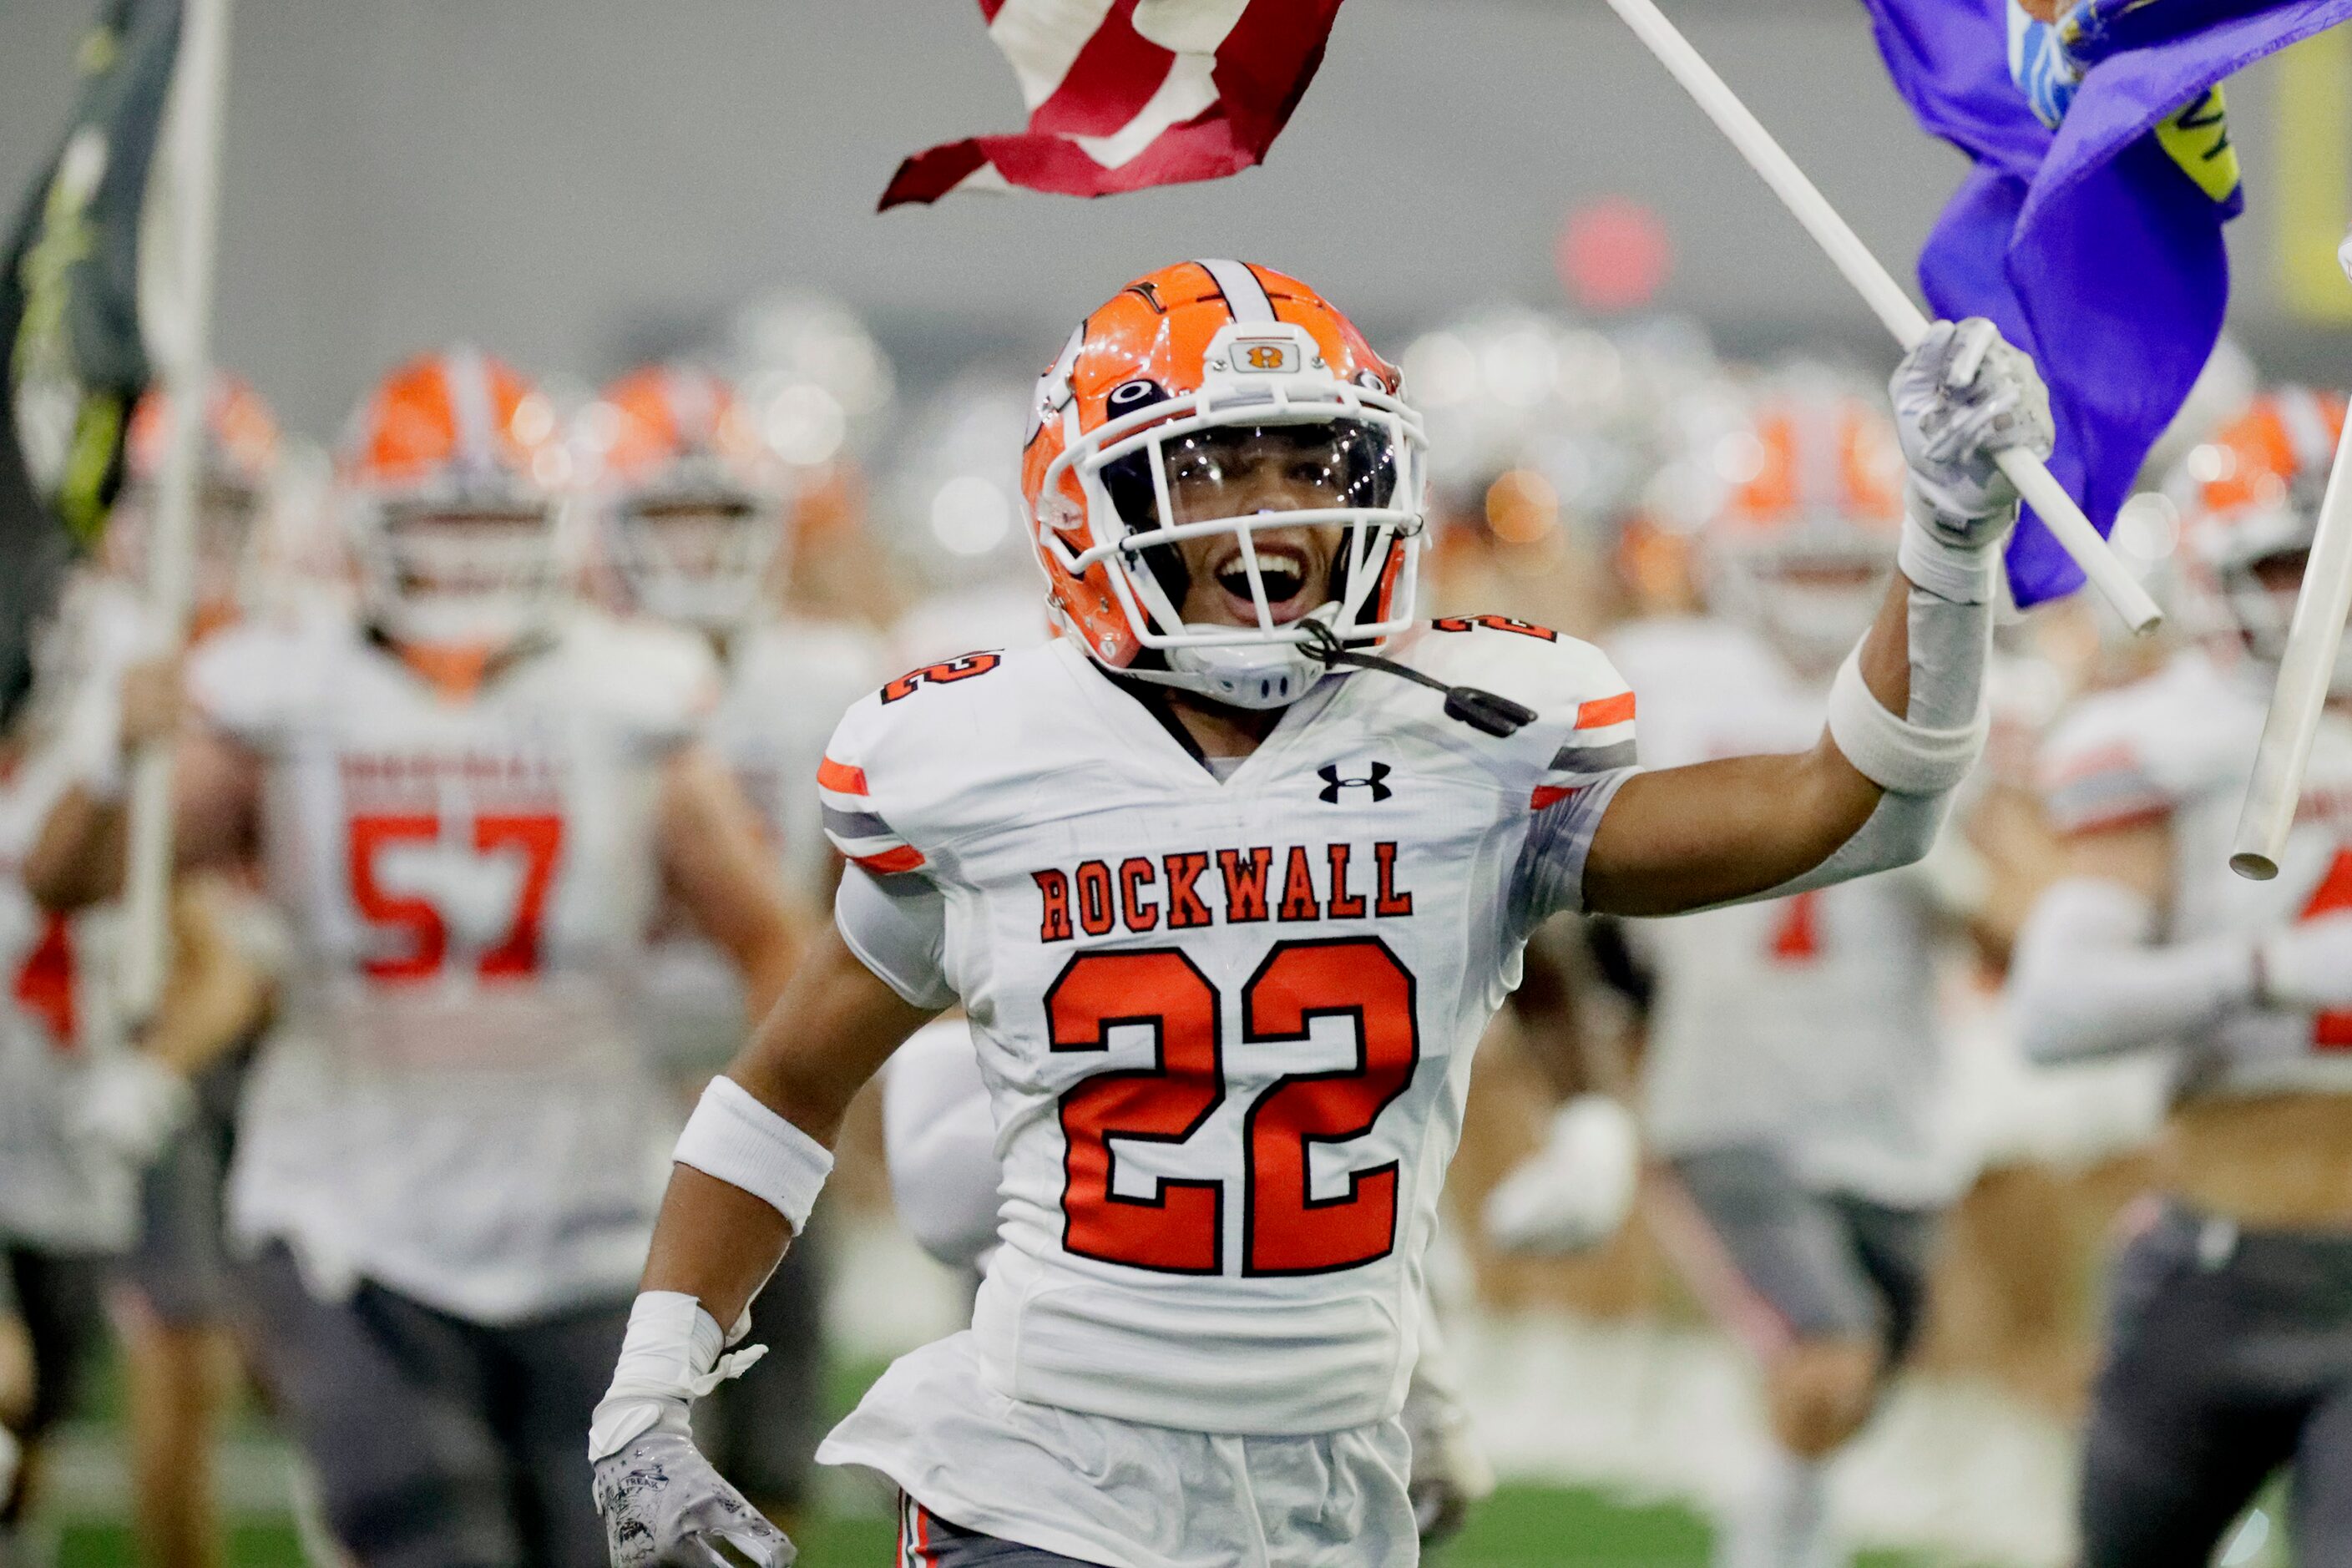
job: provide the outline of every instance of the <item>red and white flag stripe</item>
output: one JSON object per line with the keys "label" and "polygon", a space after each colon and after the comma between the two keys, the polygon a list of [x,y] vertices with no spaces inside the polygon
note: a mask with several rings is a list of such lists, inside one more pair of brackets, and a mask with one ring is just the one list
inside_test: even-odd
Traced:
{"label": "red and white flag stripe", "polygon": [[1030,114],[1026,132],[973,138],[933,147],[904,162],[882,198],[880,207],[932,201],[952,191],[1024,188],[1087,196],[1230,175],[1258,163],[1285,125],[1318,69],[1340,0],[978,0],[992,38],[1014,68]]}

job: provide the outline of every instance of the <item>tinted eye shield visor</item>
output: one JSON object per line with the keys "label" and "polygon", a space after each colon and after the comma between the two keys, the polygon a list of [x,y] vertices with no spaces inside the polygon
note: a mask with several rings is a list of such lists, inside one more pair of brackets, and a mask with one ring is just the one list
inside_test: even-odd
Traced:
{"label": "tinted eye shield visor", "polygon": [[[1276,622],[1267,604],[1255,535],[1261,531],[1329,526],[1348,531],[1333,571],[1337,614],[1317,616],[1344,639],[1384,637],[1406,629],[1416,593],[1426,444],[1419,416],[1391,394],[1322,377],[1286,377],[1278,382],[1213,382],[1202,391],[1152,402],[1075,439],[1048,468],[1040,489],[1051,507],[1065,478],[1074,474],[1086,499],[1086,547],[1074,550],[1055,527],[1040,528],[1041,542],[1074,578],[1102,563],[1140,641],[1149,647],[1305,641],[1312,633]],[[1255,627],[1184,623],[1145,555],[1209,535],[1238,538],[1257,614]],[[1265,508],[1222,516],[1197,516],[1204,497],[1181,476],[1205,464],[1209,469],[1251,446],[1296,457],[1311,476],[1303,489],[1329,490],[1336,504]],[[1403,554],[1395,582],[1397,618],[1371,621],[1392,551]]]}

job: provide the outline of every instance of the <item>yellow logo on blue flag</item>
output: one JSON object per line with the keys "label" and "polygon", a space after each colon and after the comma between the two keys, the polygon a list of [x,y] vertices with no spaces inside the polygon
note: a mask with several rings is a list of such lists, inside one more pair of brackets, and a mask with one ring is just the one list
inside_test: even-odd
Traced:
{"label": "yellow logo on blue flag", "polygon": [[2223,89],[2218,84],[2155,127],[2155,135],[2167,154],[2215,204],[2228,204],[2238,195],[2242,180],[2238,155],[2229,134]]}

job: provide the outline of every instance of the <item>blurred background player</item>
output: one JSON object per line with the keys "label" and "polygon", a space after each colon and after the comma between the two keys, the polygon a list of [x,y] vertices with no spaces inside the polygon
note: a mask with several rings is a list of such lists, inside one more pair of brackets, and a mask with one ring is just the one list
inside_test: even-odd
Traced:
{"label": "blurred background player", "polygon": [[2273,881],[2247,882],[2227,870],[2227,852],[2346,406],[2341,396],[2282,386],[2184,458],[2175,482],[2196,618],[2208,637],[2142,680],[2085,697],[2059,722],[2043,754],[2048,815],[2063,837],[2063,876],[2045,892],[2018,941],[2013,1000],[2028,1050],[2046,1061],[2155,1050],[2171,1065],[2173,1108],[2164,1160],[2169,1195],[2139,1210],[2111,1281],[2105,1359],[2093,1391],[2078,1512],[2085,1568],[2205,1564],[2230,1523],[2275,1469],[2292,1468],[2291,1524],[2297,1562],[2352,1563],[2352,659],[2339,668],[2295,824]]}
{"label": "blurred background player", "polygon": [[[1512,616],[1545,625],[1600,628],[1622,609],[1609,566],[1639,519],[1657,472],[1685,442],[1685,425],[1709,416],[1722,376],[1704,333],[1690,322],[1661,318],[1607,333],[1552,314],[1507,309],[1481,312],[1418,338],[1404,355],[1408,382],[1425,404],[1432,437],[1432,603],[1440,613],[1506,606]],[[1584,1253],[1612,1240],[1633,1205],[1640,1152],[1632,1112],[1633,1072],[1609,1014],[1602,973],[1625,972],[1621,923],[1607,918],[1552,921],[1531,937],[1507,1013],[1543,1089],[1559,1102],[1540,1127],[1541,1144],[1486,1194],[1480,1216],[1486,1240],[1508,1253],[1548,1258]],[[1579,1296],[1623,1299],[1634,1279],[1588,1279]]]}
{"label": "blurred background player", "polygon": [[[892,673],[879,637],[858,623],[777,606],[793,570],[793,485],[808,468],[787,464],[761,437],[751,412],[728,383],[699,366],[646,366],[610,384],[579,416],[577,446],[592,467],[591,499],[605,558],[629,606],[641,616],[705,637],[721,668],[722,688],[703,734],[758,812],[761,833],[800,919],[822,918],[839,865],[823,833],[814,777],[837,714]],[[755,1303],[751,1330],[771,1353],[703,1405],[700,1434],[724,1472],[761,1510],[789,1531],[805,1503],[811,1458],[824,1426],[825,1250],[821,1231],[786,1260]],[[653,1028],[683,1103],[690,1103],[749,1027],[741,974],[727,956],[674,916],[663,921],[646,988]]]}
{"label": "blurred background player", "polygon": [[[212,1461],[220,1412],[233,1387],[236,1369],[222,1212],[223,1184],[242,1054],[265,1005],[263,976],[252,962],[252,901],[220,878],[184,879],[174,895],[174,950],[182,973],[144,1048],[186,1079],[194,1093],[175,1096],[174,1130],[144,1166],[136,1239],[116,1269],[109,1301],[122,1352],[136,1526],[147,1562],[173,1566],[216,1562],[221,1547],[213,1505]],[[126,486],[110,515],[100,559],[70,584],[44,678],[43,700],[58,708],[64,735],[54,737],[103,791],[118,789],[122,672],[155,647],[142,586],[169,419],[166,397],[152,390],[135,405],[126,442]],[[190,636],[198,641],[237,621],[261,599],[268,521],[280,463],[280,434],[267,405],[238,377],[215,372],[202,412]],[[73,917],[107,926],[109,913]],[[68,917],[50,918],[61,942]]]}
{"label": "blurred background player", "polygon": [[[193,1115],[148,1171],[142,1195],[142,1227],[114,1301],[131,1408],[132,1481],[142,1555],[159,1568],[194,1568],[218,1561],[222,1548],[215,1509],[214,1458],[222,1412],[235,1387],[237,1363],[226,1224],[226,1176],[234,1144],[234,1112],[249,1053],[232,1048],[194,1078]],[[275,419],[256,392],[236,378],[216,373],[204,422],[190,639],[197,643],[265,606],[272,539],[268,529],[283,447]],[[134,411],[128,447],[129,483],[109,521],[107,550],[112,615],[145,619],[142,593],[156,484],[167,439],[168,401],[152,391]],[[251,938],[247,945],[271,946],[268,912],[242,888],[209,875],[190,880],[183,900],[216,910]],[[111,674],[88,670],[93,700],[104,702]]]}
{"label": "blurred background player", "polygon": [[[1661,1243],[1704,1307],[1761,1363],[1774,1459],[1719,1527],[1715,1559],[1726,1568],[1806,1568],[1843,1561],[1828,1516],[1825,1463],[1866,1421],[1885,1376],[1916,1342],[1937,1215],[1963,1184],[1937,1115],[1942,1061],[1936,960],[1946,912],[1929,877],[1917,869],[1665,921],[1629,921],[1630,942],[1651,978],[1643,1075],[1644,1132],[1661,1164],[1648,1212]],[[1612,658],[1646,696],[1644,763],[1668,766],[1799,746],[1818,724],[1836,664],[1869,624],[1883,594],[1888,549],[1903,523],[1903,461],[1892,424],[1859,387],[1822,365],[1787,366],[1755,390],[1748,422],[1700,447],[1719,497],[1698,536],[1696,563],[1707,614],[1669,612],[1625,623],[1603,638]]]}
{"label": "blurred background player", "polygon": [[[702,641],[654,625],[621,626],[563,603],[555,517],[568,467],[548,402],[499,361],[459,348],[399,366],[365,398],[350,428],[340,482],[358,565],[361,615],[249,624],[213,637],[189,659],[177,834],[184,864],[257,867],[294,933],[281,1005],[243,1103],[231,1193],[236,1233],[258,1253],[247,1277],[271,1392],[319,1473],[334,1535],[362,1564],[602,1563],[579,1436],[621,1330],[672,1133],[633,1010],[639,957],[658,897],[667,895],[740,965],[755,1007],[772,994],[790,959],[790,922],[748,806],[716,757],[693,739],[716,688]],[[84,791],[69,791],[45,841],[37,890],[59,908],[103,898],[120,878],[121,812]]]}

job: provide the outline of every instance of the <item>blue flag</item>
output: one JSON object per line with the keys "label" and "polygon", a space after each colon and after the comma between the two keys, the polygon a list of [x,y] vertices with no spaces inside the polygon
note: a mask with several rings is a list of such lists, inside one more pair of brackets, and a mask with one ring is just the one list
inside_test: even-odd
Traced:
{"label": "blue flag", "polygon": [[[1920,258],[1920,281],[1938,317],[1986,316],[2034,357],[2051,390],[2059,438],[2051,468],[2104,531],[2112,522],[2152,444],[2179,409],[2220,335],[2230,282],[2221,226],[2243,206],[2235,152],[2229,138],[2221,82],[2252,61],[2352,16],[2352,0],[2082,0],[2040,34],[2017,25],[2013,0],[1864,0],[1896,86],[1926,129],[1969,153],[1976,165],[1943,215]],[[2020,604],[2032,604],[2073,591],[2083,576],[2047,531],[2029,518],[2009,546],[2010,578]]]}

